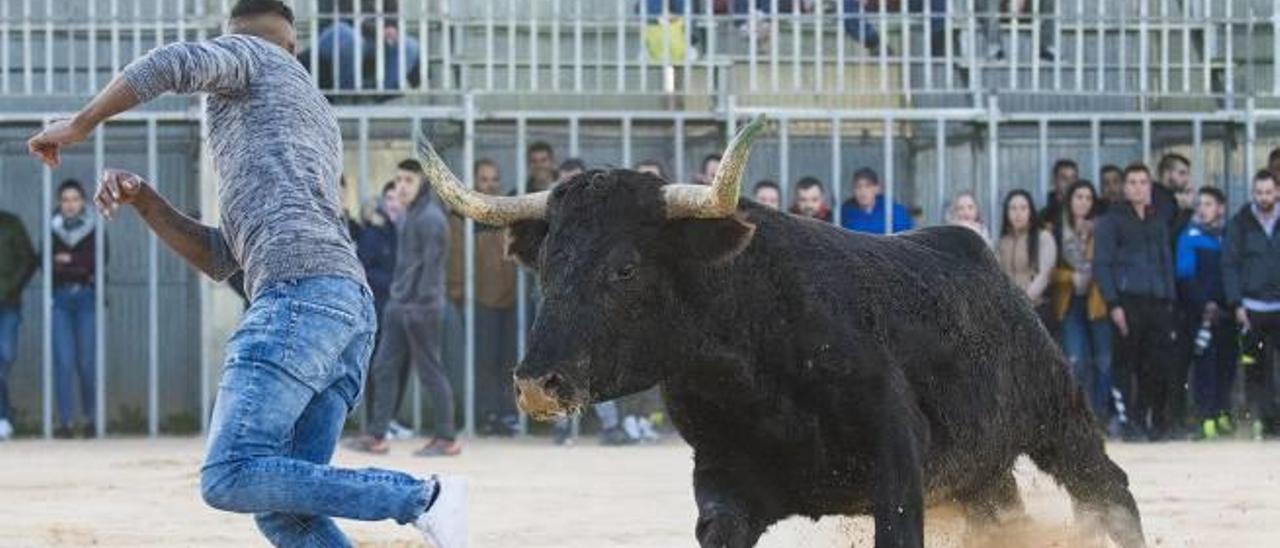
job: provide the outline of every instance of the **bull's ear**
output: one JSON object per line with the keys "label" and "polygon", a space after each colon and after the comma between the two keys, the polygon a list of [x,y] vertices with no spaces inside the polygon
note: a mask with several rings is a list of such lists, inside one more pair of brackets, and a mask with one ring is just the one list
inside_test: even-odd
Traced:
{"label": "bull's ear", "polygon": [[698,219],[688,219],[669,221],[664,229],[666,241],[671,242],[677,260],[690,260],[708,263],[719,263],[730,259],[745,249],[750,243],[754,235],[756,225],[734,216],[729,218],[704,220]]}
{"label": "bull's ear", "polygon": [[507,227],[506,255],[525,267],[536,270],[538,262],[538,257],[549,226],[547,222],[542,220],[529,220],[515,222]]}

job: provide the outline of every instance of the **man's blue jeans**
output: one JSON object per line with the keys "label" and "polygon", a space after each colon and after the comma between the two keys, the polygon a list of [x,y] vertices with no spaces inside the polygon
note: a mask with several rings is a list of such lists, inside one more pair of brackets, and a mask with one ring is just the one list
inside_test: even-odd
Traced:
{"label": "man's blue jeans", "polygon": [[0,419],[10,419],[10,408],[9,389],[7,381],[12,365],[16,358],[18,330],[21,320],[20,306],[14,305],[0,305]]}
{"label": "man's blue jeans", "polygon": [[58,424],[65,427],[71,427],[76,420],[75,407],[77,390],[82,413],[86,422],[91,424],[95,421],[96,379],[95,363],[96,328],[95,289],[90,285],[71,284],[55,287],[53,293],[52,337]]}
{"label": "man's blue jeans", "polygon": [[424,511],[434,487],[406,473],[372,468],[354,470],[328,466],[345,419],[357,401],[373,345],[376,323],[371,294],[361,285],[344,277],[317,277],[274,283],[260,290],[228,343],[224,371],[212,417],[206,458],[201,475],[202,498],[211,506],[223,510],[253,514],[260,531],[276,546],[350,546],[330,517],[372,521],[392,518],[401,524],[411,522]]}

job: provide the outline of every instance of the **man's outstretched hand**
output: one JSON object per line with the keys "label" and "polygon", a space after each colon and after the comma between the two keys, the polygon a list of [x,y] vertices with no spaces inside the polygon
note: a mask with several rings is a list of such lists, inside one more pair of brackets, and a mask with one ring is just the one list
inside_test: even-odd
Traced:
{"label": "man's outstretched hand", "polygon": [[103,173],[94,197],[94,202],[100,212],[109,219],[113,217],[116,211],[122,205],[133,204],[143,192],[146,182],[139,176],[128,171],[108,169]]}
{"label": "man's outstretched hand", "polygon": [[60,163],[60,153],[63,146],[77,143],[83,141],[93,129],[73,119],[54,121],[28,141],[28,151],[50,167],[57,167]]}

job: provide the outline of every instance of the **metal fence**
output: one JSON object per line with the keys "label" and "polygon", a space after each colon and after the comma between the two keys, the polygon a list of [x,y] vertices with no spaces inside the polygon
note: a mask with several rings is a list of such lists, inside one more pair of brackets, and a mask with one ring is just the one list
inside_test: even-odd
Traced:
{"label": "metal fence", "polygon": [[[898,1],[896,11],[864,10],[862,0],[599,1],[593,0],[294,0],[300,35],[300,58],[330,95],[389,100],[405,95],[453,95],[466,92],[642,95],[779,96],[798,94],[808,97],[969,95],[989,90],[1155,97],[1280,96],[1280,73],[1273,66],[1280,53],[1280,0],[1033,0],[1026,14],[999,13],[999,0]],[[88,95],[97,90],[128,61],[156,45],[217,35],[228,9],[228,0],[0,0],[0,96]]]}
{"label": "metal fence", "polygon": [[[834,211],[849,194],[849,176],[860,167],[871,167],[883,174],[887,199],[908,204],[918,225],[938,224],[949,198],[966,189],[978,195],[989,227],[998,227],[1000,198],[1014,188],[1029,189],[1040,200],[1048,193],[1050,165],[1062,156],[1079,161],[1083,178],[1094,178],[1103,164],[1155,160],[1166,151],[1182,152],[1192,160],[1194,181],[1226,188],[1233,205],[1245,202],[1250,173],[1280,139],[1280,111],[1254,108],[1252,100],[1240,111],[1136,113],[1004,113],[995,98],[979,109],[804,110],[739,107],[731,96],[726,113],[481,110],[469,93],[458,107],[341,107],[337,110],[347,144],[346,161],[354,195],[371,197],[394,170],[395,160],[411,155],[414,132],[427,132],[468,185],[475,160],[488,157],[500,165],[508,190],[524,192],[526,149],[534,140],[551,143],[560,158],[581,156],[589,165],[628,167],[648,158],[666,163],[675,180],[689,180],[705,155],[718,152],[743,117],[766,111],[777,120],[753,153],[744,184],[767,178],[782,183],[784,207],[791,205],[790,182],[812,175],[825,182]],[[185,267],[128,214],[124,220],[106,225],[99,243],[97,289],[97,433],[142,431],[152,435],[179,430],[173,416],[189,416],[192,428],[206,424],[223,341],[210,325],[219,307],[226,308],[226,296]],[[200,148],[203,129],[198,113],[184,112],[128,114],[100,129],[88,143],[70,151],[67,164],[56,170],[40,167],[17,145],[0,148],[0,198],[4,209],[17,209],[42,245],[43,269],[25,298],[28,321],[12,381],[15,403],[42,435],[53,435],[51,292],[49,220],[55,181],[71,173],[92,182],[104,167],[123,167],[143,173],[186,208],[213,219],[212,174]],[[466,322],[459,345],[463,352],[456,366],[467,432],[476,430],[476,347],[493,342],[475,328],[474,238],[468,221],[465,239],[465,297],[457,306]],[[2,114],[0,132],[14,143],[54,115]],[[521,297],[515,304],[517,349],[522,353],[532,304]],[[411,414],[414,426],[422,425],[423,402],[415,387]],[[530,278],[520,275],[520,295],[532,290]],[[141,422],[130,427],[129,414],[137,415]]]}

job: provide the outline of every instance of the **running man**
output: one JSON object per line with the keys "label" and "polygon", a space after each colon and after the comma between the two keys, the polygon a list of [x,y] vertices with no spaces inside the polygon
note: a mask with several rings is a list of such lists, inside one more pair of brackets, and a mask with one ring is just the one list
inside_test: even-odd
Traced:
{"label": "running man", "polygon": [[334,113],[293,54],[295,39],[292,10],[278,0],[240,0],[232,10],[225,35],[205,42],[172,44],[155,50],[132,63],[73,118],[51,124],[28,142],[30,152],[51,167],[59,165],[61,147],[82,141],[104,120],[163,94],[207,92],[208,147],[219,177],[220,227],[205,226],[179,212],[137,175],[112,169],[103,174],[94,202],[110,218],[121,205],[130,205],[162,240],[194,267],[220,282],[242,268],[251,305],[228,343],[224,371],[212,417],[206,457],[201,473],[201,494],[208,505],[222,510],[253,514],[259,530],[276,546],[350,546],[330,517],[414,524],[434,547],[449,548],[466,546],[466,483],[461,479],[434,477],[423,479],[387,469],[340,469],[328,465],[346,417],[358,399],[373,344],[376,320],[371,295],[342,217],[337,193],[343,153],[340,132]]}

